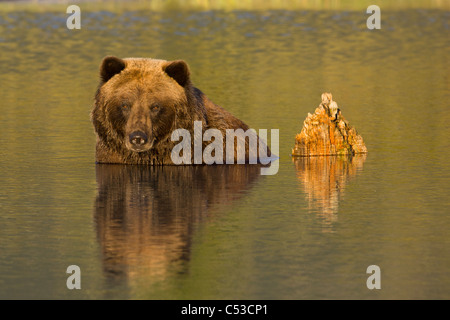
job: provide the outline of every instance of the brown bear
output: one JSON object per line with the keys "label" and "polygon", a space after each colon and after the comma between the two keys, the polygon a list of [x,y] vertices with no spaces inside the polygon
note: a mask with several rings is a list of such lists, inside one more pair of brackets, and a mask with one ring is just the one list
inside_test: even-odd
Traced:
{"label": "brown bear", "polygon": [[[247,133],[245,140],[245,162],[249,162],[249,154],[257,152],[249,142],[251,134],[258,136],[242,121],[211,101],[198,89],[191,84],[189,67],[183,60],[169,61],[145,58],[128,58],[124,59],[108,56],[103,59],[100,68],[100,76],[101,80],[96,93],[94,107],[91,113],[91,118],[97,135],[96,156],[96,163],[148,164],[153,165],[174,165],[171,155],[173,148],[180,142],[172,140],[172,132],[177,129],[184,129],[192,135],[191,146],[194,151],[194,141],[200,141],[202,150],[216,139],[215,135],[206,140],[202,133],[209,129],[215,129],[225,137],[229,129],[241,129]],[[222,141],[223,148],[217,154],[232,156],[237,164],[238,154],[236,150],[240,137],[233,138],[233,149],[227,149],[224,137]],[[194,152],[192,152],[188,163],[206,163],[202,159],[194,161]],[[201,132],[196,132],[194,124],[201,124]],[[215,148],[211,154],[217,153]]]}

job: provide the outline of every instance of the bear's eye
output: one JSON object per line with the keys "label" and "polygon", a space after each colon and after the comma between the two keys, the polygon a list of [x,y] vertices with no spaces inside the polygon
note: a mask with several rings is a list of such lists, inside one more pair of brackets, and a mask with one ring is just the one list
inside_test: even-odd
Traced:
{"label": "bear's eye", "polygon": [[160,110],[160,105],[159,104],[155,104],[153,105],[152,105],[150,109],[152,110],[150,111],[155,111],[155,112],[159,110]]}
{"label": "bear's eye", "polygon": [[133,106],[127,101],[123,101],[120,105],[120,110],[121,108],[122,112],[127,113],[131,110],[131,106]]}

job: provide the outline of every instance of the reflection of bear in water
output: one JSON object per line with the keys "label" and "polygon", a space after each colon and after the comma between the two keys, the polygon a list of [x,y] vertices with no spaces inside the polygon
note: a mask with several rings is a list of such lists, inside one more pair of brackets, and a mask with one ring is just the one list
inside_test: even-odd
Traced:
{"label": "reflection of bear in water", "polygon": [[[100,69],[101,81],[96,94],[94,107],[91,116],[97,136],[96,159],[97,163],[158,164],[173,164],[170,153],[178,142],[171,141],[171,135],[174,130],[182,128],[187,130],[194,137],[194,121],[202,121],[202,130],[217,129],[225,138],[227,129],[241,129],[246,131],[250,128],[243,122],[212,102],[198,89],[192,85],[188,66],[183,60],[169,61],[152,59],[136,58],[121,59],[116,57],[106,57],[103,61]],[[249,158],[249,151],[256,154],[257,150],[249,150],[249,139],[245,139],[245,163]],[[236,146],[229,158],[237,162]],[[224,144],[223,157],[228,157]],[[203,148],[211,142],[203,141]],[[249,131],[250,135],[255,136],[257,134]]]}
{"label": "reflection of bear in water", "polygon": [[259,175],[259,169],[256,165],[156,167],[112,165],[97,165],[97,175],[98,193],[95,204],[95,219],[99,244],[101,248],[104,272],[106,276],[118,279],[132,279],[153,281],[162,280],[171,274],[185,272],[188,266],[192,233],[198,223],[207,219],[223,206],[240,198],[243,190],[248,190]]}

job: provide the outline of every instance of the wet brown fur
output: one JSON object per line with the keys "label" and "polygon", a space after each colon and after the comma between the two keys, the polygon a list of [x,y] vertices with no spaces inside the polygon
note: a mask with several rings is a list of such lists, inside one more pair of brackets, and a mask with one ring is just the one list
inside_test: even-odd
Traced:
{"label": "wet brown fur", "polygon": [[[170,156],[172,149],[179,141],[171,142],[171,135],[172,131],[179,128],[187,129],[191,134],[191,141],[194,142],[194,121],[202,121],[204,131],[210,128],[215,128],[221,130],[225,145],[226,129],[236,129],[240,128],[246,131],[249,127],[243,122],[219,106],[210,101],[201,91],[193,86],[190,80],[187,64],[182,61],[170,61],[140,58],[133,58],[121,59],[113,57],[107,57],[103,60],[100,70],[101,80],[95,96],[95,105],[90,115],[97,135],[96,158],[97,163],[147,164],[156,165],[169,165],[173,164]],[[127,146],[128,135],[134,130],[139,130],[147,132],[155,142],[149,151],[139,152],[131,151]],[[248,144],[246,143],[246,157],[248,160]],[[203,148],[210,143],[204,141]],[[226,153],[224,145],[223,154],[225,158]]]}

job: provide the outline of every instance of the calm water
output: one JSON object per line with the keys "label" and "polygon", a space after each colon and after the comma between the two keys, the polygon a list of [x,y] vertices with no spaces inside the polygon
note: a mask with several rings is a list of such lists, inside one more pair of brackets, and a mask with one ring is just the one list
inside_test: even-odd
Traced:
{"label": "calm water", "polygon": [[[247,299],[313,299],[334,298],[389,299],[450,298],[450,142],[450,77],[450,12],[443,10],[404,9],[382,12],[382,30],[370,31],[366,28],[367,15],[362,11],[170,11],[82,12],[82,30],[67,30],[65,12],[0,11],[0,171],[0,298]],[[280,170],[275,176],[262,176],[252,166],[150,168],[133,166],[94,165],[95,136],[89,118],[102,57],[111,54],[123,57],[148,57],[186,60],[191,67],[193,82],[216,102],[255,128],[280,129]],[[289,154],[305,117],[319,105],[321,92],[331,91],[345,116],[364,138],[369,154],[351,159],[331,157],[293,160]],[[66,268],[73,263],[81,268],[81,290],[66,289]],[[367,266],[375,264],[381,267],[381,290],[367,290]]]}

